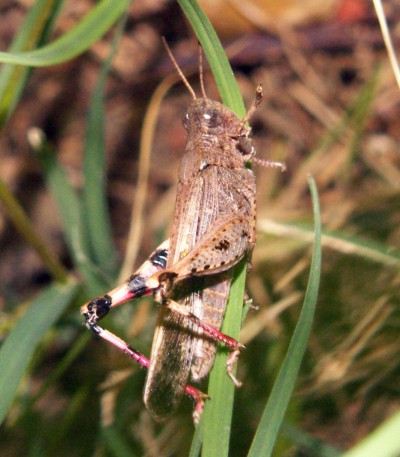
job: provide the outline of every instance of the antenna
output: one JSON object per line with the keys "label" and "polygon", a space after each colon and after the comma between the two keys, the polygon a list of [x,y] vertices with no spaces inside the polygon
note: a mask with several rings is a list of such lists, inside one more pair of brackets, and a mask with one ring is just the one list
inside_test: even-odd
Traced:
{"label": "antenna", "polygon": [[167,43],[165,37],[161,37],[165,48],[169,56],[177,71],[183,82],[189,91],[192,96],[193,99],[196,99],[196,95],[193,89],[186,78],[182,71],[178,65],[172,53],[172,52]]}

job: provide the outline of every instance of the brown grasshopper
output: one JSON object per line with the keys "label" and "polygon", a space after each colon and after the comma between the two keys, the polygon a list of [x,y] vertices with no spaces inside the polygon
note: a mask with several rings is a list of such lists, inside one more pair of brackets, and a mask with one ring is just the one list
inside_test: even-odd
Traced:
{"label": "brown grasshopper", "polygon": [[[207,376],[214,362],[217,341],[232,350],[227,362],[227,372],[237,386],[241,384],[233,377],[232,370],[242,347],[237,341],[220,332],[228,298],[231,280],[231,268],[245,256],[249,262],[255,242],[256,192],[254,174],[244,165],[254,157],[255,151],[249,138],[250,130],[246,124],[262,101],[262,87],[258,86],[255,100],[243,119],[239,119],[232,111],[222,104],[206,97],[203,84],[200,58],[200,80],[203,98],[198,98],[178,66],[168,47],[166,47],[171,59],[193,99],[185,115],[184,126],[187,131],[185,153],[181,161],[174,217],[170,239],[161,244],[145,263],[123,284],[105,295],[82,306],[81,312],[85,317],[86,326],[148,369],[144,393],[145,406],[156,420],[162,420],[174,411],[185,393],[196,401],[194,417],[197,422],[207,396],[188,383],[189,378],[195,382]],[[149,360],[126,343],[97,324],[112,308],[133,298],[151,294],[161,304]],[[285,168],[283,164],[276,162],[260,161],[264,166]]]}

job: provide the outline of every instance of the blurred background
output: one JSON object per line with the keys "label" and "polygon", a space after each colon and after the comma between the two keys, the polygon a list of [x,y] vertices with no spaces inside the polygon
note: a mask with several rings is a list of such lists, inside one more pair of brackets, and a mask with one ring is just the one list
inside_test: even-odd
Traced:
{"label": "blurred background", "polygon": [[[312,213],[306,175],[314,176],[320,196],[323,228],[325,232],[320,294],[312,335],[276,454],[287,456],[333,455],[354,445],[399,409],[399,335],[400,146],[400,95],[394,79],[372,4],[366,0],[204,1],[200,2],[222,41],[239,84],[246,106],[251,105],[257,85],[263,83],[264,102],[251,121],[258,158],[286,162],[287,172],[254,167],[257,178],[258,239],[246,288],[258,311],[250,310],[240,338],[247,348],[239,360],[238,376],[245,384],[236,394],[231,451],[231,456],[245,456],[297,320],[307,283],[311,256]],[[88,336],[83,347],[68,359],[72,347],[86,335],[78,309],[87,296],[82,292],[40,344],[1,431],[0,454],[4,456],[35,455],[118,455],[105,445],[100,432],[101,425],[114,423],[136,455],[173,456],[187,455],[193,433],[190,401],[184,401],[176,416],[163,425],[154,424],[141,401],[145,372],[97,339]],[[85,53],[62,64],[32,70],[16,109],[0,131],[0,176],[28,214],[36,230],[49,249],[71,273],[77,274],[66,246],[63,224],[53,197],[45,183],[42,166],[29,145],[28,136],[34,126],[42,130],[75,189],[82,189],[82,155],[89,105],[103,63],[109,54],[112,30]],[[140,140],[147,107],[158,86],[175,71],[161,43],[164,35],[184,73],[198,94],[198,44],[177,3],[156,0],[133,3],[107,80],[105,96],[106,184],[115,254],[119,266],[126,255],[131,215],[138,189]],[[142,235],[136,242],[134,263],[137,267],[167,235],[174,207],[178,165],[186,142],[182,119],[191,97],[181,82],[171,87],[160,103],[152,147]],[[39,256],[15,229],[3,208],[0,213],[0,338],[4,338],[30,301],[53,280]],[[136,305],[125,305],[104,321],[105,325],[144,353],[149,355],[156,312],[150,299]],[[6,52],[23,23],[32,1],[4,1],[0,3],[0,49]],[[89,1],[69,0],[64,5],[51,33],[50,41],[72,29],[93,6]],[[400,2],[386,2],[385,11],[395,45],[399,49]],[[219,99],[215,85],[206,65],[205,84],[208,97]],[[54,370],[60,372],[45,389],[41,389]]]}

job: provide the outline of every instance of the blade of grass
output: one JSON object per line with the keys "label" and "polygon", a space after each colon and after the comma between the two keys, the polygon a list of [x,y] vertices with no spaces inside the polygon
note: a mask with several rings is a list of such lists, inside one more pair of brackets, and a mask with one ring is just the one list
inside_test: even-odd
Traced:
{"label": "blade of grass", "polygon": [[[400,253],[395,250],[395,248],[382,243],[355,235],[352,235],[337,231],[324,231],[321,240],[322,246],[350,255],[355,255],[389,266],[399,268],[400,264]],[[298,224],[288,224],[278,223],[272,220],[264,219],[257,224],[260,231],[266,234],[271,234],[288,237],[309,243],[313,241],[313,233],[311,227]]]}
{"label": "blade of grass", "polygon": [[143,121],[141,132],[139,155],[138,174],[135,195],[132,204],[127,246],[122,266],[119,273],[119,278],[118,282],[125,280],[131,273],[135,265],[144,229],[144,216],[148,192],[148,184],[150,171],[151,153],[161,104],[166,94],[173,84],[180,80],[177,75],[171,74],[164,79],[155,90],[148,105]]}
{"label": "blade of grass", "polygon": [[244,116],[246,110],[237,83],[225,52],[209,20],[195,0],[177,0],[180,5],[191,25],[205,53],[209,63],[223,103],[233,111],[240,117]]}
{"label": "blade of grass", "polygon": [[36,232],[24,210],[4,183],[0,178],[0,200],[6,209],[8,215],[14,224],[16,228],[24,238],[37,253],[50,273],[56,280],[65,281],[67,276],[67,272],[57,259],[48,249],[45,243]]}
{"label": "blade of grass", "polygon": [[49,287],[39,296],[33,301],[27,311],[14,327],[6,339],[0,350],[0,424],[4,419],[9,407],[15,395],[23,375],[27,368],[33,352],[47,330],[52,326],[76,295],[78,288],[76,282],[70,282],[65,285],[57,284]]}
{"label": "blade of grass", "polygon": [[102,0],[71,30],[55,41],[41,48],[31,51],[19,53],[14,53],[0,52],[0,62],[30,66],[36,67],[54,65],[65,61],[77,56],[87,50],[95,42],[106,33],[109,29],[121,16],[126,10],[129,4],[129,0]]}
{"label": "blade of grass", "polygon": [[[202,455],[209,457],[214,456],[222,457],[229,454],[230,427],[232,416],[235,386],[226,374],[226,367],[227,353],[217,353],[213,369],[210,374],[208,393],[212,399],[206,403],[203,422],[204,426]],[[224,104],[234,111],[239,117],[244,116],[245,110],[242,98],[227,57],[210,22],[195,0],[179,0],[180,5],[193,28],[207,57],[220,94]],[[233,270],[233,279],[227,309],[222,328],[223,332],[238,340],[239,336],[242,318],[246,273],[246,261],[242,260]],[[199,433],[193,446],[198,447],[201,437]]]}
{"label": "blade of grass", "polygon": [[364,84],[349,108],[347,115],[348,121],[347,126],[352,127],[352,138],[349,153],[349,159],[355,160],[362,148],[361,143],[365,135],[365,130],[367,123],[367,121],[371,114],[372,105],[376,97],[379,75],[377,64],[370,79]]}
{"label": "blade of grass", "polygon": [[384,9],[381,0],[373,0],[373,2],[376,13],[380,26],[385,45],[393,72],[398,86],[400,89],[400,71],[399,64],[390,34],[390,33]]}
{"label": "blade of grass", "polygon": [[204,426],[204,413],[201,417],[199,422],[196,427],[193,437],[190,450],[189,455],[188,457],[198,457],[200,454],[202,445]]}
{"label": "blade of grass", "polygon": [[[30,50],[43,42],[50,31],[52,24],[60,11],[60,7],[64,0],[37,0],[30,9],[23,22],[11,46],[11,53]],[[3,65],[0,71],[0,129],[12,112],[20,97],[31,70],[22,66],[8,65]]]}
{"label": "blade of grass", "polygon": [[126,20],[126,16],[120,21],[114,36],[110,53],[101,70],[100,76],[90,103],[84,153],[84,163],[83,168],[84,178],[83,201],[83,215],[87,232],[89,245],[93,260],[104,271],[111,276],[116,276],[117,264],[113,243],[106,194],[105,163],[104,112],[104,95],[105,83],[108,76],[112,61],[121,38]]}
{"label": "blade of grass", "polygon": [[321,238],[320,215],[317,190],[314,180],[309,176],[309,184],[312,196],[315,225],[315,239],[309,280],[301,313],[284,361],[275,382],[248,455],[250,457],[266,457],[271,455],[294,387],[295,382],[307,344],[315,311],[318,292],[321,266]]}
{"label": "blade of grass", "polygon": [[[218,351],[210,377],[208,389],[208,393],[210,400],[206,403],[204,411],[204,429],[202,455],[207,457],[214,456],[228,456],[234,396],[236,387],[232,381],[226,374],[227,351]],[[233,270],[233,274],[234,278],[231,287],[231,291],[221,332],[231,335],[239,335],[242,321],[241,316],[243,305],[244,287],[247,271],[246,259],[243,259]],[[236,365],[233,370],[233,375],[236,375]]]}
{"label": "blade of grass", "polygon": [[73,189],[66,176],[54,153],[42,138],[43,134],[39,134],[40,140],[36,141],[31,141],[32,144],[36,143],[36,150],[41,161],[45,172],[45,177],[48,186],[55,198],[61,217],[70,254],[76,267],[84,277],[89,295],[97,295],[104,289],[105,283],[105,278],[90,259],[87,239],[82,220],[81,202],[77,192]]}
{"label": "blade of grass", "polygon": [[299,447],[310,455],[314,456],[323,457],[337,457],[342,456],[342,451],[334,447],[327,444],[323,441],[308,434],[302,430],[288,423],[284,422],[281,430],[283,435],[289,438],[294,443]]}

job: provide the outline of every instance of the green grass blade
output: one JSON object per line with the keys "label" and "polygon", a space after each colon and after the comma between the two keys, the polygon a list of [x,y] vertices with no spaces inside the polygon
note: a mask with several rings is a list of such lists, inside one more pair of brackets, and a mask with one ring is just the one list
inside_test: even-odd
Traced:
{"label": "green grass blade", "polygon": [[71,30],[55,41],[39,49],[31,51],[19,53],[12,53],[0,52],[0,62],[30,66],[36,67],[54,65],[70,59],[86,51],[95,42],[108,31],[111,26],[118,20],[125,11],[129,3],[129,0],[102,0]]}
{"label": "green grass blade", "polygon": [[358,444],[350,450],[342,454],[342,457],[396,457],[400,455],[400,437],[399,433],[400,427],[400,411],[387,420]]}
{"label": "green grass blade", "polygon": [[15,395],[23,375],[26,370],[32,355],[36,347],[42,338],[45,332],[52,326],[75,296],[77,292],[77,284],[71,282],[66,285],[61,285],[57,284],[49,287],[46,291],[34,300],[27,311],[14,327],[6,339],[0,350],[0,424],[4,419],[9,407]]}
{"label": "green grass blade", "polygon": [[69,182],[65,173],[57,159],[55,154],[50,150],[49,146],[43,142],[39,145],[38,156],[41,160],[45,173],[45,177],[49,188],[54,196],[60,213],[68,247],[71,256],[76,267],[84,277],[89,295],[98,295],[104,288],[104,278],[96,268],[89,255],[89,251],[87,239],[82,219],[81,202],[80,198]]}
{"label": "green grass blade", "polygon": [[[229,454],[230,427],[232,416],[235,386],[226,373],[226,367],[227,353],[220,351],[217,355],[210,376],[208,393],[212,399],[207,402],[203,415],[203,423],[204,427],[202,455],[209,457],[214,456],[222,457]],[[199,40],[208,60],[221,97],[225,105],[231,109],[239,116],[243,116],[245,112],[243,101],[235,78],[226,55],[212,26],[195,0],[180,0],[179,4],[190,22]],[[238,340],[242,319],[243,303],[246,275],[246,262],[242,261],[233,271],[233,280],[222,331]],[[196,442],[192,445],[197,448],[201,437],[197,434]]]}
{"label": "green grass blade", "polygon": [[[203,415],[204,427],[202,455],[207,457],[212,456],[228,456],[229,452],[230,430],[232,417],[234,396],[236,387],[226,372],[227,351],[219,350],[216,356],[214,366],[210,375],[208,390],[208,394],[211,398],[206,403]],[[233,270],[234,279],[231,286],[231,291],[222,328],[222,332],[232,336],[238,338],[241,326],[241,313],[243,309],[243,303],[244,287],[247,270],[245,258]],[[236,373],[236,367],[234,367],[233,375]]]}
{"label": "green grass blade", "polygon": [[195,432],[193,436],[190,450],[189,455],[188,457],[197,457],[200,455],[202,444],[203,439],[204,423],[204,415],[202,415],[199,422],[196,427]]}
{"label": "green grass blade", "polygon": [[178,1],[187,18],[190,22],[206,56],[209,63],[222,100],[224,104],[235,112],[239,117],[243,117],[246,111],[244,105],[237,83],[225,52],[209,20],[195,0],[178,0]]}
{"label": "green grass blade", "polygon": [[104,117],[104,92],[105,84],[111,65],[112,60],[123,32],[125,22],[125,18],[120,23],[114,36],[112,49],[108,58],[104,64],[90,104],[85,146],[83,171],[84,175],[83,210],[90,248],[94,260],[101,269],[111,276],[116,275],[117,265],[115,251],[112,241],[111,226],[106,195],[105,158]]}
{"label": "green grass blade", "polygon": [[[43,42],[50,30],[50,24],[52,24],[60,9],[59,6],[65,0],[37,0],[30,9],[23,22],[19,30],[18,34],[15,38],[11,47],[11,53],[26,51],[36,47]],[[2,67],[0,73],[0,128],[11,114],[20,97],[31,69],[23,67],[9,64]]]}
{"label": "green grass blade", "polygon": [[320,215],[317,190],[314,180],[310,177],[309,184],[312,196],[315,225],[315,239],[309,280],[301,313],[292,338],[289,348],[274,385],[249,452],[249,457],[266,457],[271,455],[294,387],[295,382],[307,344],[315,311],[318,292],[321,266],[321,238]]}

